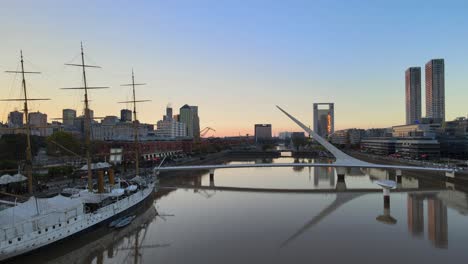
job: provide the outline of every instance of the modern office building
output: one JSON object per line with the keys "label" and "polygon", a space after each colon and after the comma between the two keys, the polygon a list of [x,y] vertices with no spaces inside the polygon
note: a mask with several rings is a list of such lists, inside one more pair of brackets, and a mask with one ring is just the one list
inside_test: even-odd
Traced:
{"label": "modern office building", "polygon": [[158,137],[176,139],[174,138],[186,137],[187,133],[186,124],[181,122],[176,121],[173,119],[169,120],[161,120],[157,122],[157,126],[156,135]]}
{"label": "modern office building", "polygon": [[11,128],[16,128],[23,127],[23,113],[18,111],[13,111],[9,113],[8,118],[8,126]]}
{"label": "modern office building", "polygon": [[272,140],[272,128],[271,124],[255,124],[254,128],[255,134],[255,142],[258,143],[264,142],[267,141]]}
{"label": "modern office building", "polygon": [[333,133],[330,137],[332,144],[340,146],[354,146],[360,144],[362,138],[365,134],[366,131],[364,129],[350,128],[352,129],[339,130]]}
{"label": "modern office building", "polygon": [[[169,104],[166,108],[166,113],[163,117],[163,119],[157,122],[157,129],[154,134],[159,138],[173,139],[177,138],[186,137],[188,136],[187,123],[180,122],[173,117],[173,110]],[[193,126],[196,113],[192,112],[193,108],[187,105],[189,107],[181,107],[181,113],[183,113],[186,120],[188,122],[192,121],[191,125]],[[193,133],[193,127],[192,130]]]}
{"label": "modern office building", "polygon": [[291,135],[291,139],[296,138],[301,139],[305,139],[306,137],[304,132],[292,132]]}
{"label": "modern office building", "polygon": [[33,113],[29,113],[29,121],[30,125],[32,128],[31,132],[34,134],[41,136],[48,136],[47,129],[47,114],[46,114],[39,112],[31,112]]}
{"label": "modern office building", "polygon": [[441,156],[451,158],[455,158],[467,160],[468,158],[468,118],[463,117],[459,117],[452,121],[448,121],[443,124],[445,125],[440,128],[437,134],[437,138],[440,143],[441,149]]}
{"label": "modern office building", "polygon": [[431,124],[415,124],[395,126],[392,127],[392,136],[395,137],[403,137],[407,138],[412,137],[423,137],[435,139],[437,132],[440,128],[441,127],[440,123],[433,123]]}
{"label": "modern office building", "polygon": [[131,122],[132,120],[132,111],[128,109],[121,109],[120,114],[120,121],[123,122]]}
{"label": "modern office building", "polygon": [[191,110],[193,114],[193,136],[195,139],[199,139],[200,137],[200,122],[198,112],[198,106],[190,106]]}
{"label": "modern office building", "polygon": [[440,123],[433,123],[431,124],[417,124],[396,126],[392,127],[392,133],[387,135],[386,137],[375,137],[366,138],[361,141],[361,148],[368,152],[380,155],[389,155],[394,154],[403,157],[415,159],[435,159],[440,157],[440,142],[436,139],[437,131],[440,127]]}
{"label": "modern office building", "polygon": [[436,139],[424,138],[410,138],[406,139],[402,138],[396,140],[395,149],[395,153],[396,153],[403,157],[414,159],[436,159],[440,158],[440,143]]}
{"label": "modern office building", "polygon": [[163,116],[163,121],[171,121],[173,118],[173,110],[171,106],[169,104],[166,108],[166,115]]}
{"label": "modern office building", "polygon": [[69,128],[74,126],[74,121],[76,117],[76,110],[72,109],[63,109],[62,112],[62,116],[63,124],[64,126]]}
{"label": "modern office building", "polygon": [[440,118],[445,121],[445,78],[444,59],[433,59],[428,62],[425,66],[426,93],[426,117],[436,118]]}
{"label": "modern office building", "polygon": [[200,127],[198,113],[198,107],[196,106],[190,106],[186,104],[180,108],[180,122],[184,123],[186,124],[187,136],[190,137],[197,139],[200,137]]}
{"label": "modern office building", "polygon": [[[313,103],[313,116],[314,114],[313,127],[314,131],[320,136],[326,138],[330,135],[334,133],[334,103]],[[325,106],[325,108],[321,109],[322,106]]]}
{"label": "modern office building", "polygon": [[278,137],[279,139],[284,140],[288,138],[292,138],[291,137],[292,132],[289,132],[285,131],[283,132],[279,132]]}
{"label": "modern office building", "polygon": [[405,92],[406,114],[406,125],[418,123],[421,119],[421,67],[411,67],[406,70],[405,75]]}

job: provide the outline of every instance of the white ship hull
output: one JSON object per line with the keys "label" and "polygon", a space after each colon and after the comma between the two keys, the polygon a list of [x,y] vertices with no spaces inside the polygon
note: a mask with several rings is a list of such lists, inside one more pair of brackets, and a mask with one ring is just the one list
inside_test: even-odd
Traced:
{"label": "white ship hull", "polygon": [[[122,213],[146,200],[154,192],[154,183],[150,183],[147,188],[138,191],[131,195],[106,206],[102,207],[91,213],[82,214],[54,225],[42,228],[39,230],[9,238],[0,242],[0,261],[4,260],[27,253],[53,243],[69,237],[101,224],[109,221]],[[16,226],[15,229],[17,230],[21,228]]]}

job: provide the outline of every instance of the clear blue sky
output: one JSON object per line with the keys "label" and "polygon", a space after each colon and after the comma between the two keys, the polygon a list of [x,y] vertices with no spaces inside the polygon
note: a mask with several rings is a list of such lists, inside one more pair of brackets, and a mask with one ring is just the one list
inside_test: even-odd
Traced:
{"label": "clear blue sky", "polygon": [[[59,117],[62,108],[81,108],[81,93],[61,91],[59,87],[79,85],[81,78],[78,70],[62,66],[66,62],[77,62],[80,41],[84,41],[90,63],[101,65],[103,69],[89,72],[90,85],[107,85],[113,87],[107,91],[96,91],[91,94],[93,108],[98,116],[117,115],[121,106],[115,103],[129,98],[130,92],[119,84],[129,82],[131,68],[134,67],[139,81],[148,83],[148,87],[140,87],[138,94],[153,101],[140,107],[141,121],[154,123],[162,117],[165,106],[170,102],[176,109],[186,103],[199,106],[202,125],[217,128],[219,135],[253,133],[253,123],[272,123],[274,130],[299,130],[273,106],[279,104],[306,123],[312,124],[312,102],[335,102],[336,128],[361,127],[383,127],[404,123],[404,70],[411,66],[422,66],[431,58],[444,58],[446,65],[446,105],[447,119],[467,115],[468,81],[468,1],[225,1],[221,0],[151,1],[8,1],[3,3],[0,12],[2,44],[0,50],[0,71],[14,69],[18,66],[18,51],[23,48],[29,69],[45,72],[42,76],[29,78],[32,97],[51,97],[53,101],[33,104],[33,110],[47,112],[50,117]],[[0,97],[20,97],[20,83],[10,75],[2,74],[0,78]],[[0,108],[0,120],[6,120],[7,112],[21,105],[1,103]]]}

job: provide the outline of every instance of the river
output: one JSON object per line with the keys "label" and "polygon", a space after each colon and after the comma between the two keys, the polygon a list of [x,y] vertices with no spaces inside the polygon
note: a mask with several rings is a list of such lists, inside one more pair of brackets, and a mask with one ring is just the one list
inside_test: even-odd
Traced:
{"label": "river", "polygon": [[[338,180],[333,168],[246,168],[244,169],[217,170],[212,182],[207,172],[188,177],[178,176],[178,181],[161,180],[161,187],[155,195],[155,200],[139,210],[137,217],[130,226],[117,231],[104,227],[84,235],[78,239],[69,240],[31,255],[15,259],[17,263],[202,263],[356,263],[425,263],[468,262],[468,230],[468,196],[451,183],[403,176],[399,181],[392,171],[348,169],[344,182]],[[398,180],[398,188],[391,193],[390,209],[385,210],[382,193],[374,181],[381,179]],[[286,158],[253,160],[249,162],[294,162],[293,158]],[[309,159],[300,159],[295,162],[314,162]]]}

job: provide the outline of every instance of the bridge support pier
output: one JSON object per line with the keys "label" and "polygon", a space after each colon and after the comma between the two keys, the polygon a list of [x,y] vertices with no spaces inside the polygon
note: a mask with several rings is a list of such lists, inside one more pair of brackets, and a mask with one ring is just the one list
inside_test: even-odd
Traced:
{"label": "bridge support pier", "polygon": [[397,184],[401,184],[402,182],[402,171],[398,169],[397,171],[396,169],[396,180]]}
{"label": "bridge support pier", "polygon": [[390,211],[390,190],[389,188],[385,188],[383,189],[384,195],[383,194],[384,200],[384,205],[383,214],[376,217],[376,220],[385,224],[389,224],[392,225],[397,223],[397,220],[391,216]]}
{"label": "bridge support pier", "polygon": [[389,211],[390,205],[390,189],[387,188],[383,188],[383,197],[384,205],[384,209],[388,209]]}
{"label": "bridge support pier", "polygon": [[214,186],[214,169],[210,169],[209,171],[210,179],[210,186]]}
{"label": "bridge support pier", "polygon": [[340,182],[344,182],[345,180],[345,175],[343,174],[337,174],[337,181]]}
{"label": "bridge support pier", "polygon": [[344,182],[345,180],[346,168],[342,167],[337,167],[339,168],[336,168],[337,177],[337,181],[340,182]]}
{"label": "bridge support pier", "polygon": [[337,167],[339,168],[336,168],[337,177],[337,181],[335,189],[338,191],[344,191],[347,189],[345,181],[345,177],[346,169],[342,167]]}
{"label": "bridge support pier", "polygon": [[390,189],[394,189],[397,187],[397,183],[393,181],[389,180],[380,180],[375,182],[375,183],[381,187],[382,187],[383,194],[384,208],[384,215],[377,218],[378,221],[381,221],[389,224],[393,224],[396,223],[396,220],[390,217],[389,218],[390,212]]}
{"label": "bridge support pier", "polygon": [[450,171],[452,172],[445,172],[445,176],[449,178],[455,178],[455,171]]}

